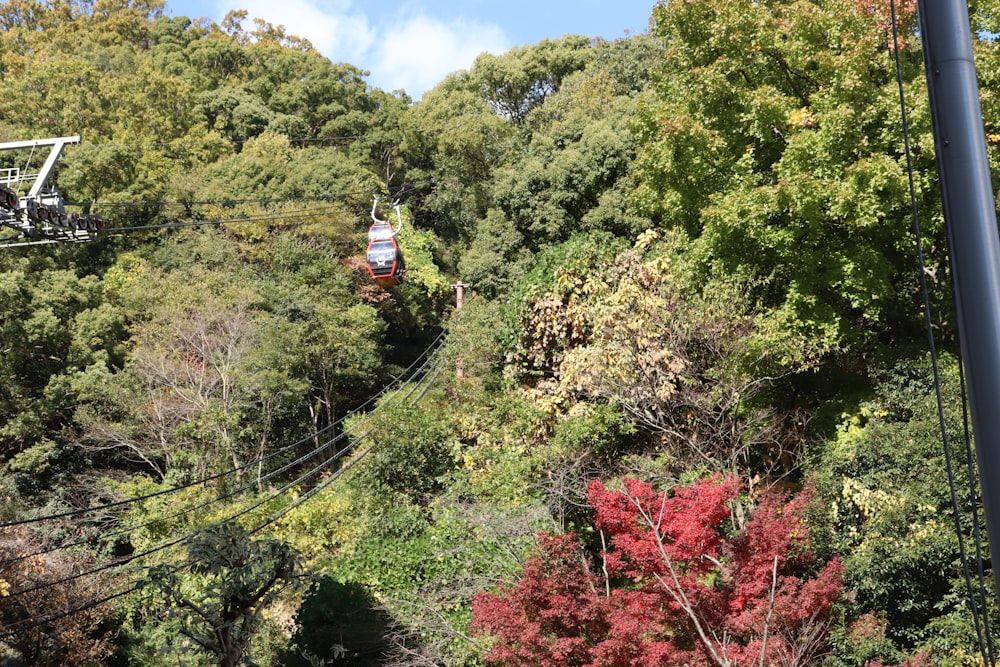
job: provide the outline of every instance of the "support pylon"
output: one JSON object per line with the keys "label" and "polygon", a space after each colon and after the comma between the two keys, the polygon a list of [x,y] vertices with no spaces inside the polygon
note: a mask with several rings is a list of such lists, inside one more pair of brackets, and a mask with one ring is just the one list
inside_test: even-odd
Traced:
{"label": "support pylon", "polygon": [[[456,290],[456,310],[461,310],[463,306],[464,288],[469,287],[469,285],[460,281],[450,287]],[[464,378],[464,366],[462,357],[460,355],[456,360],[456,378],[460,380]]]}

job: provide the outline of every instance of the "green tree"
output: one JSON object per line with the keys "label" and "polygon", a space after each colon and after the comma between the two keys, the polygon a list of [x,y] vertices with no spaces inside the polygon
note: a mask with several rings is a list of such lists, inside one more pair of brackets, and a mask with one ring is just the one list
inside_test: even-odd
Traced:
{"label": "green tree", "polygon": [[327,299],[317,301],[312,290],[287,293],[283,304],[284,318],[274,318],[266,326],[260,351],[264,368],[288,369],[293,376],[308,380],[311,398],[307,406],[313,427],[318,431],[333,425],[344,416],[350,406],[362,401],[380,386],[379,378],[384,367],[383,353],[386,326],[373,307],[366,304],[353,304],[335,299],[336,295],[327,290]]}
{"label": "green tree", "polygon": [[516,123],[522,123],[531,111],[544,101],[546,97],[557,91],[566,76],[583,68],[593,57],[589,39],[578,35],[571,35],[555,40],[543,40],[535,45],[516,48],[501,56],[482,54],[476,59],[471,73],[472,81],[479,89],[495,113]]}
{"label": "green tree", "polygon": [[[531,134],[524,147],[496,171],[493,181],[494,202],[524,237],[524,244],[534,250],[543,245],[564,240],[577,231],[602,230],[625,236],[634,235],[648,226],[649,222],[629,209],[628,199],[636,185],[632,172],[637,142],[628,128],[639,109],[638,93],[648,85],[650,68],[659,64],[655,57],[657,53],[646,40],[623,40],[611,43],[601,42],[591,47],[591,60],[583,69],[564,76],[558,89],[532,110],[525,123]],[[636,68],[626,79],[623,61]]]}
{"label": "green tree", "polygon": [[454,465],[452,449],[454,445],[452,432],[448,422],[426,410],[408,407],[389,410],[383,409],[365,421],[370,424],[367,437],[372,443],[370,452],[362,462],[355,481],[368,489],[378,488],[409,496],[417,502],[425,502],[443,489],[446,474]]}
{"label": "green tree", "polygon": [[[271,447],[274,425],[281,422],[278,415],[297,406],[305,413],[300,395],[304,384],[287,369],[270,367],[262,343],[269,319],[261,310],[264,298],[251,286],[234,285],[231,273],[195,266],[185,257],[184,271],[168,272],[144,265],[134,278],[119,286],[117,300],[135,305],[131,350],[120,372],[91,377],[88,387],[95,392],[78,415],[88,448],[119,452],[126,461],[138,462],[161,477],[195,465],[200,473],[238,467]],[[223,253],[233,245],[216,239],[215,250]]]}
{"label": "green tree", "polygon": [[261,626],[264,610],[279,597],[286,588],[297,584],[301,568],[296,554],[287,544],[275,539],[252,539],[247,531],[236,523],[224,523],[196,533],[187,542],[190,575],[182,575],[179,568],[171,566],[158,566],[151,569],[146,583],[161,593],[169,605],[177,609],[180,615],[178,631],[216,659],[219,667],[235,667],[241,663],[253,637]]}
{"label": "green tree", "polygon": [[242,142],[262,134],[274,119],[274,115],[258,97],[239,88],[210,89],[200,96],[201,111],[208,120],[209,127],[235,142]]}
{"label": "green tree", "polygon": [[467,251],[463,253],[458,265],[459,275],[480,293],[488,297],[495,298],[509,292],[528,270],[534,258],[533,254],[524,243],[524,237],[499,209],[492,208],[488,211],[485,217],[477,226],[475,235]]}
{"label": "green tree", "polygon": [[294,649],[283,662],[291,667],[305,667],[321,661],[336,661],[349,667],[363,667],[376,664],[390,649],[388,639],[394,622],[380,606],[368,588],[355,583],[341,583],[327,576],[313,583],[296,615],[296,629],[292,642]]}
{"label": "green tree", "polygon": [[486,212],[491,203],[490,193],[493,170],[507,159],[507,154],[514,142],[514,129],[509,122],[495,114],[476,86],[469,73],[460,72],[450,76],[423,96],[422,100],[405,115],[401,122],[405,138],[400,147],[407,164],[406,178],[422,196],[416,211],[416,224],[436,230],[444,238],[451,240],[467,238],[474,233],[478,221]]}
{"label": "green tree", "polygon": [[[913,248],[902,137],[898,131],[899,97],[882,17],[849,0],[816,3],[690,2],[660,4],[654,9],[655,32],[666,40],[667,56],[654,101],[639,120],[641,189],[636,205],[668,227],[684,231],[692,240],[691,252],[702,264],[702,281],[717,275],[755,285],[752,296],[769,308],[780,325],[833,352],[848,345],[871,345],[888,330],[905,337],[916,335],[920,322],[913,288]],[[929,266],[939,261],[942,247],[933,179],[917,177],[917,196],[928,239]],[[919,106],[910,115],[917,174],[934,174],[927,110]],[[920,52],[911,38],[900,53],[907,96],[911,100],[925,99]],[[912,8],[900,8],[905,26]]]}
{"label": "green tree", "polygon": [[85,396],[86,379],[95,374],[107,373],[120,366],[124,357],[123,342],[126,337],[123,312],[105,302],[101,280],[93,275],[79,276],[73,271],[56,268],[37,257],[35,267],[29,259],[14,262],[11,270],[0,273],[0,332],[9,337],[0,366],[3,388],[0,392],[0,413],[3,423],[0,433],[0,457],[17,471],[17,479],[36,492],[44,490],[61,476],[86,465],[71,437],[64,437],[62,431],[68,428],[74,405]]}
{"label": "green tree", "polygon": [[[962,570],[937,409],[933,379],[927,358],[904,358],[873,371],[874,395],[842,413],[839,425],[828,440],[813,449],[810,468],[817,480],[817,489],[829,507],[822,519],[830,528],[830,547],[843,555],[846,582],[861,609],[885,620],[887,637],[905,648],[927,648],[937,665],[960,665],[978,655]],[[973,544],[966,452],[959,444],[963,433],[958,366],[953,358],[943,357],[940,364],[945,424],[951,441],[961,527],[967,546]],[[998,621],[989,594],[993,625]]]}

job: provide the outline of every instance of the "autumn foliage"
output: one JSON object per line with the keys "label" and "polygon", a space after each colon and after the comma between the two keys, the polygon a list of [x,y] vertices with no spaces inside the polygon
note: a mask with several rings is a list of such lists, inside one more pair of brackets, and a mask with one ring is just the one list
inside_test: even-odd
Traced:
{"label": "autumn foliage", "polygon": [[592,567],[571,535],[541,535],[538,553],[525,563],[521,581],[496,593],[482,592],[473,599],[473,631],[495,637],[487,660],[500,665],[619,667],[638,665],[809,665],[826,651],[832,604],[841,596],[843,568],[837,559],[819,564],[809,547],[809,532],[802,516],[813,498],[809,489],[792,496],[776,491],[763,492],[746,524],[734,529],[731,508],[742,486],[735,477],[717,477],[668,492],[657,492],[647,484],[627,479],[623,490],[611,490],[596,482],[589,488],[589,501],[595,512],[595,525],[607,543],[597,567]]}

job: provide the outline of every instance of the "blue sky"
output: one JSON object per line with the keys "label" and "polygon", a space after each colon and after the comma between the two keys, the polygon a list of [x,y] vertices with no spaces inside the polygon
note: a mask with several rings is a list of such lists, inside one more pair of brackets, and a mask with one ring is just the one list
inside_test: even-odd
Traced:
{"label": "blue sky", "polygon": [[[174,16],[205,17],[219,23],[230,9],[246,9],[250,15],[284,27],[287,33],[308,39],[319,51],[335,62],[346,62],[371,72],[369,84],[388,90],[403,89],[416,99],[454,70],[467,69],[481,51],[500,55],[513,47],[534,44],[544,39],[576,34],[611,39],[646,31],[654,0],[256,0],[167,0],[166,14]],[[254,26],[249,19],[243,26],[249,30]]]}

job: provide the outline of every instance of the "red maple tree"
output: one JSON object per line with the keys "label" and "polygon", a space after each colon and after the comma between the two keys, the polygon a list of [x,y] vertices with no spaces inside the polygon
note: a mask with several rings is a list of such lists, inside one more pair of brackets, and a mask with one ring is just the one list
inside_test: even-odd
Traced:
{"label": "red maple tree", "polygon": [[610,490],[596,482],[589,488],[589,501],[595,511],[595,526],[608,541],[596,574],[571,535],[540,535],[539,552],[524,565],[522,580],[495,593],[481,592],[473,598],[473,631],[496,638],[487,655],[489,662],[514,667],[545,667],[554,666],[607,667],[679,665],[703,666],[812,665],[827,648],[831,604],[842,594],[842,566],[837,559],[819,564],[809,547],[809,532],[802,516],[813,499],[809,488],[792,496],[775,490],[762,494],[750,519],[738,529],[732,526],[731,507],[742,486],[735,477],[715,477],[668,492],[657,492],[647,484],[627,479],[623,490]]}

